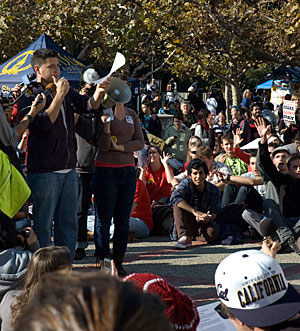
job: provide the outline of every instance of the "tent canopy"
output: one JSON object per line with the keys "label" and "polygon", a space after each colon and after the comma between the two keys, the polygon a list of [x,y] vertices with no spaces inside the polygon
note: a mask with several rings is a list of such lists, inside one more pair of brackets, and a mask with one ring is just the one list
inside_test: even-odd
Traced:
{"label": "tent canopy", "polygon": [[300,68],[296,66],[293,67],[285,65],[282,65],[277,68],[272,70],[271,74],[269,75],[275,79],[279,79],[280,76],[286,76],[291,78],[292,79],[300,80]]}
{"label": "tent canopy", "polygon": [[269,80],[265,82],[256,86],[256,89],[271,89],[273,84],[273,80]]}
{"label": "tent canopy", "polygon": [[0,68],[0,87],[1,91],[10,91],[17,84],[22,82],[22,77],[25,75],[29,75],[34,72],[32,68],[30,63],[31,57],[35,50],[42,48],[53,49],[59,52],[59,57],[58,57],[61,69],[61,77],[64,77],[69,80],[70,84],[75,87],[75,86],[79,86],[80,74],[81,70],[85,65],[79,61],[69,53],[59,46],[47,35],[43,33],[40,37],[25,49],[15,56],[1,65]]}

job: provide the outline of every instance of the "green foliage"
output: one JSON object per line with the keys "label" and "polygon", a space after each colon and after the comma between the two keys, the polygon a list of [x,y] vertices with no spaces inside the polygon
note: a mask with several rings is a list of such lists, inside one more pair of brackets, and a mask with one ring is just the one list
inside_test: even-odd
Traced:
{"label": "green foliage", "polygon": [[184,79],[198,76],[209,80],[212,74],[217,80],[228,83],[238,88],[245,79],[250,85],[249,75],[258,73],[251,68],[264,67],[266,63],[277,63],[300,64],[300,58],[300,7],[298,0],[283,1],[275,0],[246,0],[151,0],[67,0],[1,0],[0,5],[0,32],[2,37],[0,43],[0,62],[3,62],[26,47],[44,32],[74,55],[88,62],[96,62],[111,63],[116,51],[121,51],[128,60],[127,69],[132,71],[139,63],[145,62],[144,70],[149,72],[152,62],[154,69],[166,61],[164,68],[173,74]]}

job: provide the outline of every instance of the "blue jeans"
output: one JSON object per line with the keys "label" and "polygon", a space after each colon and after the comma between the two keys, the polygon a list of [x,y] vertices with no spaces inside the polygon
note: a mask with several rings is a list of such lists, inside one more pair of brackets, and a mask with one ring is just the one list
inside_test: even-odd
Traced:
{"label": "blue jeans", "polygon": [[271,217],[277,227],[277,233],[281,241],[281,242],[285,242],[289,237],[293,236],[297,239],[299,237],[300,233],[300,217],[291,217],[289,218],[285,217],[281,214],[279,206],[276,204],[274,200],[270,199],[266,199],[265,201],[264,199],[264,207],[265,213],[267,217]]}
{"label": "blue jeans", "polygon": [[84,249],[88,247],[87,234],[87,224],[88,212],[91,204],[92,192],[91,184],[93,176],[93,173],[77,173],[78,181],[78,207],[77,214],[78,230],[77,243],[76,248]]}
{"label": "blue jeans", "polygon": [[69,172],[64,174],[52,172],[44,173],[28,173],[27,178],[29,186],[32,192],[33,206],[33,218],[34,224],[33,228],[38,238],[41,247],[51,246],[51,230],[52,220],[54,223],[54,244],[57,246],[68,246],[74,259],[75,248],[77,237],[77,211],[78,189],[77,176],[74,169]]}
{"label": "blue jeans", "polygon": [[110,252],[109,245],[111,219],[114,218],[114,226],[113,249],[114,253],[124,253],[126,252],[129,229],[129,219],[134,198],[136,186],[136,172],[134,167],[111,168],[109,167],[100,167],[95,169],[93,181],[92,185],[95,198],[96,218],[94,236],[96,251],[96,255],[101,258],[108,256]]}

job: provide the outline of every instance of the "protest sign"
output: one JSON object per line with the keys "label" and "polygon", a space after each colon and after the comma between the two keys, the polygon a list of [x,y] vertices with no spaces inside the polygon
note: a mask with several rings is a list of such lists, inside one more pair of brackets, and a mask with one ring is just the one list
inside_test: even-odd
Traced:
{"label": "protest sign", "polygon": [[285,100],[283,104],[283,115],[284,123],[287,124],[287,123],[296,124],[295,115],[296,108],[296,104],[295,101]]}
{"label": "protest sign", "polygon": [[165,143],[166,142],[162,139],[156,136],[149,133],[147,133],[147,135],[150,145],[155,146],[159,146],[161,150],[163,150]]}

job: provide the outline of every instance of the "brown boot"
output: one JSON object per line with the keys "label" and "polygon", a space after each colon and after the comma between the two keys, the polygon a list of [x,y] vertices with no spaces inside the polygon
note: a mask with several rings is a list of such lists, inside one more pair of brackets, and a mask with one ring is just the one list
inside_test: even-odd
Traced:
{"label": "brown boot", "polygon": [[123,252],[114,252],[113,255],[113,259],[115,263],[116,268],[118,272],[118,276],[121,278],[122,278],[129,274],[124,269],[122,265],[124,258],[125,253]]}

